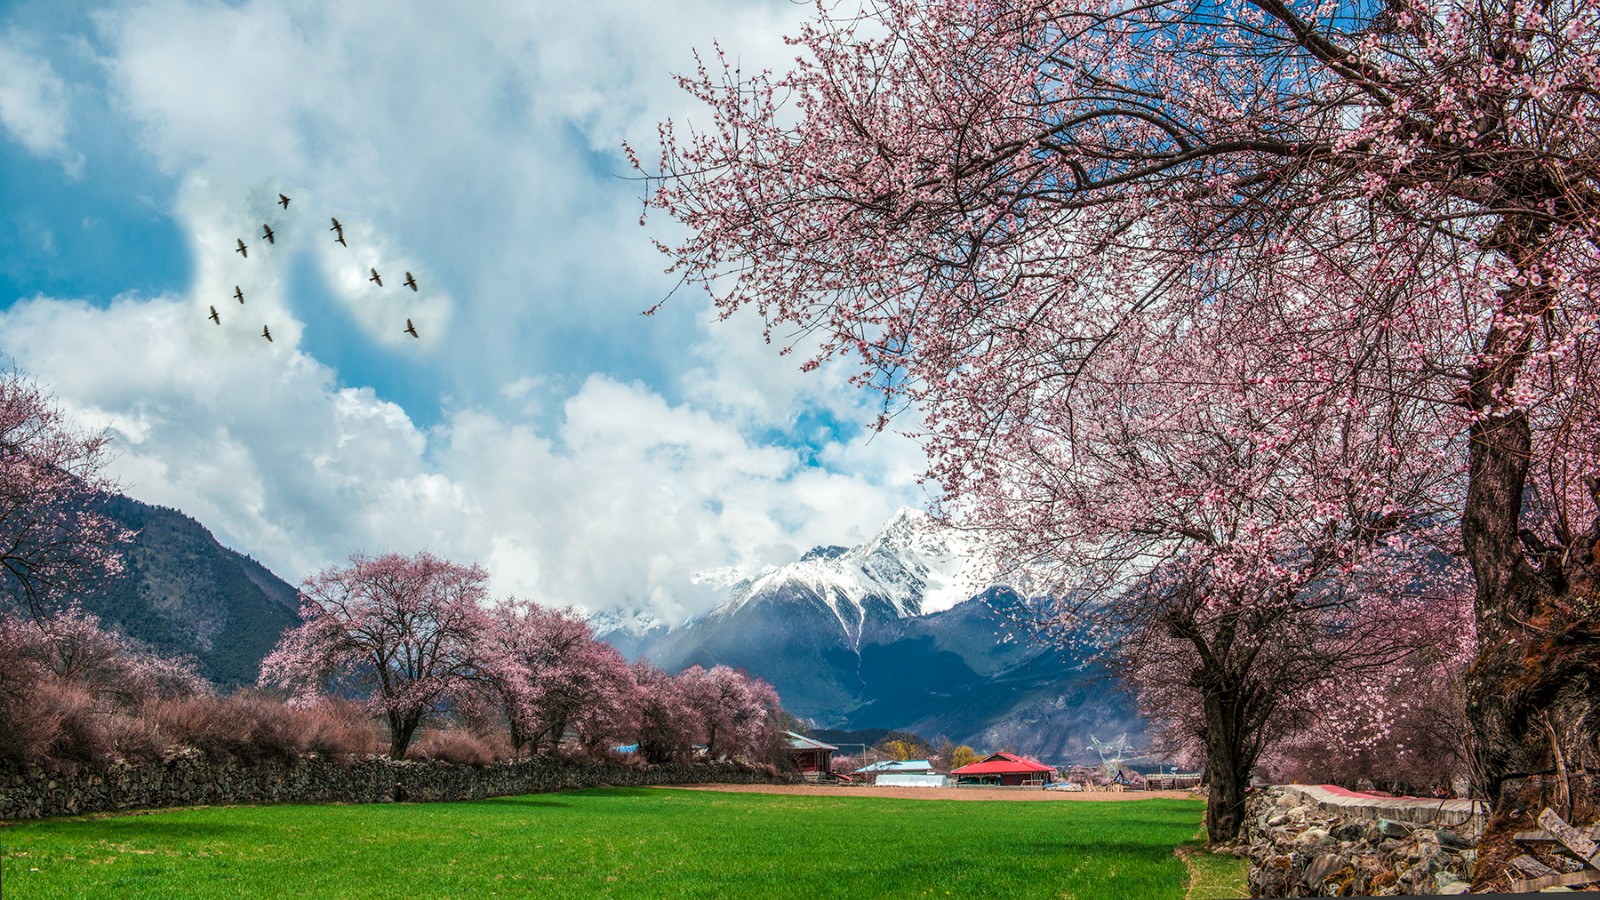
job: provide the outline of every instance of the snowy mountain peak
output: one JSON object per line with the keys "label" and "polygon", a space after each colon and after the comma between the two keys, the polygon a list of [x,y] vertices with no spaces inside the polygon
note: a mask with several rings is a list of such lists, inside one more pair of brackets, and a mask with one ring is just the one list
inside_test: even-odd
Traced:
{"label": "snowy mountain peak", "polygon": [[612,634],[635,636],[645,635],[665,628],[667,624],[649,609],[640,609],[629,611],[617,609],[609,609],[590,614],[587,618],[596,633],[601,635]]}
{"label": "snowy mountain peak", "polygon": [[820,602],[831,610],[845,634],[857,639],[867,620],[869,604],[880,613],[902,619],[942,611],[982,591],[990,583],[982,577],[972,549],[961,533],[941,525],[924,512],[902,507],[869,541],[851,548],[828,546],[815,548],[795,562],[769,569],[746,581],[735,582],[728,573],[705,573],[703,581],[728,583],[732,599],[712,615],[729,614],[749,604],[784,598],[809,598]]}

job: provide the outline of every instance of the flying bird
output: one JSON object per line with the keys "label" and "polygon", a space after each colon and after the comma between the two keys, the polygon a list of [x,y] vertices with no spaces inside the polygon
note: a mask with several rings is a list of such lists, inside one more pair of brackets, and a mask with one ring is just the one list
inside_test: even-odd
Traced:
{"label": "flying bird", "polygon": [[369,280],[376,283],[380,287],[382,287],[382,282],[380,277],[375,268],[368,269],[371,273]]}
{"label": "flying bird", "polygon": [[407,286],[414,292],[418,292],[418,286],[411,273],[408,271],[405,273],[406,277],[404,283]]}
{"label": "flying bird", "polygon": [[270,342],[274,341],[267,326],[264,324],[262,336]]}
{"label": "flying bird", "polygon": [[420,338],[411,320],[408,317],[405,332],[409,334],[414,338]]}
{"label": "flying bird", "polygon": [[278,195],[280,205],[285,209],[290,205],[290,198],[280,192]]}
{"label": "flying bird", "polygon": [[244,297],[241,289],[237,284],[233,296],[237,299],[240,304],[244,304]]}
{"label": "flying bird", "polygon": [[264,234],[264,238],[271,244],[275,244],[275,240],[274,233],[269,225],[263,224]]}
{"label": "flying bird", "polygon": [[214,305],[210,307],[210,313],[209,318],[216,324],[220,325],[220,320],[218,312]]}
{"label": "flying bird", "polygon": [[236,251],[246,258],[248,258],[247,247],[242,239],[238,239]]}

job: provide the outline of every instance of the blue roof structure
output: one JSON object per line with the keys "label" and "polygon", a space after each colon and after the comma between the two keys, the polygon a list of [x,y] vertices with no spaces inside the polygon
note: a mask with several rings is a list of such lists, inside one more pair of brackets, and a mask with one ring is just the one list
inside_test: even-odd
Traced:
{"label": "blue roof structure", "polygon": [[856,774],[914,773],[932,772],[933,768],[929,760],[888,760],[874,763],[856,770]]}

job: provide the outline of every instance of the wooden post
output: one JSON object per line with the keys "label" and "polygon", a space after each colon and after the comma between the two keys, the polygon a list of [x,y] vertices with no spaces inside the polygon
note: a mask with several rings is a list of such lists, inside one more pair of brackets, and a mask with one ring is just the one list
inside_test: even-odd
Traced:
{"label": "wooden post", "polygon": [[1588,866],[1600,869],[1600,847],[1583,832],[1571,826],[1547,806],[1541,813],[1537,821],[1540,826],[1573,853]]}

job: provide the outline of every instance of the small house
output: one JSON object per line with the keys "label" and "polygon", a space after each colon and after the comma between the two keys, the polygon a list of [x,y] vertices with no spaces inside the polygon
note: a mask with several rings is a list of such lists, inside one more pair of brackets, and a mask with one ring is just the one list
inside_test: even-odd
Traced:
{"label": "small house", "polygon": [[1052,767],[1008,753],[996,753],[983,760],[954,770],[950,774],[958,786],[1043,786],[1054,782],[1056,772]]}
{"label": "small house", "polygon": [[792,732],[786,731],[783,736],[787,745],[787,754],[792,764],[810,781],[826,776],[830,771],[832,754],[839,749],[835,746]]}

